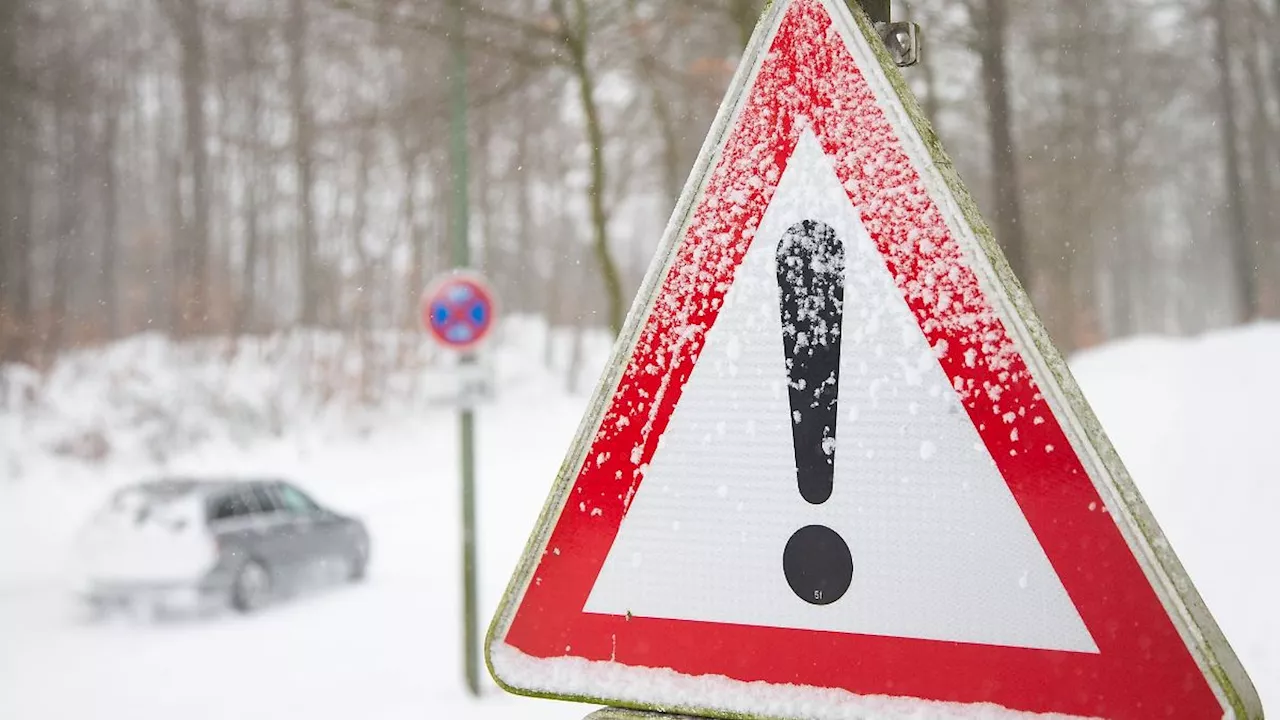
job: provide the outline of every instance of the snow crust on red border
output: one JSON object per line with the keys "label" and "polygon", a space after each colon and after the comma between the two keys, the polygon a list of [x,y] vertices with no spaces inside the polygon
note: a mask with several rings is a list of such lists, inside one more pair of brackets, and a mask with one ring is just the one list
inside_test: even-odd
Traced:
{"label": "snow crust on red border", "polygon": [[[1157,717],[1200,720],[1223,715],[1221,706],[1131,551],[980,282],[960,241],[953,234],[872,88],[820,0],[794,0],[786,11],[704,186],[639,333],[634,349],[504,637],[497,640],[536,658],[570,657],[744,680],[842,689],[861,695],[900,695],[959,703],[994,703],[1019,710],[1142,719]],[[581,611],[658,442],[801,132],[806,127],[816,134],[888,269],[1099,649],[1099,655],[586,613]]]}
{"label": "snow crust on red border", "polygon": [[[586,696],[600,687],[615,688],[614,701],[646,704],[658,695],[671,706],[688,708],[707,703],[725,711],[769,717],[802,717],[818,715],[835,720],[862,720],[888,717],[912,720],[1014,720],[1027,715],[990,703],[964,704],[935,701],[924,701],[881,695],[861,696],[839,689],[822,689],[741,681],[721,676],[690,677],[665,668],[639,668],[623,666],[611,662],[586,660],[578,657],[539,658],[527,655],[506,644],[494,650],[492,660],[498,672],[530,679],[535,686]],[[1075,716],[1048,713],[1037,715],[1037,720],[1069,720]]]}

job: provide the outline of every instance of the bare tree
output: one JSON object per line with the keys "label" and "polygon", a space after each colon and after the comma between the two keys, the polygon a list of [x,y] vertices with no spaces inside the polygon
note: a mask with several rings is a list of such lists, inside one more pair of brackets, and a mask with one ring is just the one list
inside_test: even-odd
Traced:
{"label": "bare tree", "polygon": [[102,200],[104,219],[102,243],[101,274],[101,305],[107,337],[117,337],[119,333],[119,320],[120,298],[118,289],[120,244],[120,191],[119,152],[121,100],[117,86],[113,84],[109,91],[110,97],[106,100],[99,157],[102,177]]}
{"label": "bare tree", "polygon": [[[1272,80],[1274,87],[1274,95],[1276,102],[1280,105],[1280,0],[1273,0],[1270,18],[1270,41],[1268,45],[1271,56],[1271,66]],[[1277,164],[1280,164],[1280,141],[1276,142],[1277,150]]]}
{"label": "bare tree", "polygon": [[203,7],[200,0],[160,0],[176,34],[180,49],[180,70],[184,123],[184,146],[189,165],[191,183],[188,198],[191,210],[189,221],[184,227],[185,246],[177,279],[180,333],[191,333],[204,326],[208,313],[208,301],[211,188],[210,184],[204,97],[208,81]]}
{"label": "bare tree", "polygon": [[20,1],[0,3],[0,363],[28,360],[28,340],[31,326],[28,280],[29,276],[30,196],[30,92],[24,78],[19,56],[20,25],[26,4]]}
{"label": "bare tree", "polygon": [[[608,324],[615,334],[621,331],[625,310],[620,276],[609,242],[609,216],[605,204],[604,191],[606,183],[605,154],[605,139],[596,98],[595,80],[589,55],[590,11],[585,0],[552,0],[551,7],[558,23],[560,40],[567,55],[568,63],[577,83],[580,104],[583,112],[590,160],[590,179],[586,190],[593,236],[593,246],[606,293]],[[566,5],[572,1],[572,12]]]}
{"label": "bare tree", "polygon": [[289,94],[294,128],[293,151],[296,176],[297,252],[297,265],[300,315],[299,322],[304,325],[316,325],[321,299],[317,280],[316,255],[317,245],[314,210],[312,196],[314,186],[313,169],[313,129],[308,99],[309,87],[307,67],[308,51],[308,13],[305,0],[290,0],[288,18],[285,31],[289,61]]}
{"label": "bare tree", "polygon": [[1260,314],[1256,275],[1256,263],[1249,235],[1245,204],[1245,193],[1238,147],[1239,137],[1236,98],[1232,74],[1231,35],[1230,22],[1231,14],[1228,0],[1213,0],[1212,19],[1214,42],[1213,56],[1218,75],[1220,92],[1221,146],[1223,173],[1224,204],[1227,210],[1227,233],[1233,279],[1237,296],[1238,310],[1245,320],[1252,320]]}
{"label": "bare tree", "polygon": [[991,167],[994,199],[996,236],[1015,275],[1024,283],[1029,282],[1029,270],[1027,262],[1027,243],[1023,227],[1018,163],[1015,145],[1006,53],[1006,40],[1009,22],[1007,0],[969,0],[968,5],[975,31],[975,42],[980,61],[987,116],[987,131],[990,139]]}
{"label": "bare tree", "polygon": [[44,359],[52,358],[66,346],[72,310],[70,303],[73,279],[73,256],[83,224],[84,199],[82,194],[89,153],[86,116],[78,106],[84,99],[84,66],[79,62],[80,37],[74,33],[65,38],[56,55],[57,74],[51,88],[53,121],[51,125],[55,185],[57,189],[53,227],[53,241],[49,244],[52,257],[48,301],[43,326],[41,353]]}
{"label": "bare tree", "polygon": [[1263,50],[1266,46],[1266,33],[1251,26],[1241,59],[1244,74],[1247,103],[1250,112],[1240,138],[1247,149],[1249,185],[1242,200],[1246,207],[1247,229],[1255,263],[1254,271],[1258,284],[1258,315],[1270,315],[1280,311],[1280,297],[1275,297],[1276,264],[1276,251],[1280,246],[1275,237],[1280,231],[1280,213],[1276,209],[1277,184],[1274,146],[1280,143],[1280,125],[1274,126],[1268,112],[1269,93],[1265,79]]}
{"label": "bare tree", "polygon": [[244,244],[239,286],[239,298],[233,311],[232,331],[237,335],[257,329],[259,272],[262,252],[261,223],[262,188],[266,179],[260,171],[262,150],[259,138],[263,127],[263,90],[260,76],[263,70],[261,56],[266,34],[258,23],[246,21],[238,29],[238,43],[243,70],[243,85],[246,98],[242,125],[245,135],[243,146],[245,173],[240,199],[243,222]]}

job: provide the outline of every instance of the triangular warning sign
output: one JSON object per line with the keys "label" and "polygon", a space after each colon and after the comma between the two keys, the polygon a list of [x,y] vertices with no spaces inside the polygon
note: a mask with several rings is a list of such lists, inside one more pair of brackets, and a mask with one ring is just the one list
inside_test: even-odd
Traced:
{"label": "triangular warning sign", "polygon": [[1131,485],[976,214],[867,23],[836,0],[777,0],[765,14],[712,133],[517,574],[492,626],[485,651],[496,680],[516,692],[712,716],[790,718],[972,716],[971,708],[1141,720],[1262,717],[1254,690]]}

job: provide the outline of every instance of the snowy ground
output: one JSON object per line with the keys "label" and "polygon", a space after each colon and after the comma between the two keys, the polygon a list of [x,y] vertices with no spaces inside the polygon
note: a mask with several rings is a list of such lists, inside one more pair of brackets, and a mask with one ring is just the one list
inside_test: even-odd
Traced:
{"label": "snowy ground", "polygon": [[[315,593],[253,616],[175,622],[90,624],[80,619],[67,597],[69,547],[78,525],[114,486],[151,470],[135,456],[94,467],[79,462],[50,460],[31,448],[21,459],[22,475],[0,469],[0,718],[48,719],[127,716],[139,720],[254,718],[580,718],[589,707],[508,697],[493,688],[478,702],[463,694],[459,659],[456,446],[454,416],[437,407],[367,434],[335,435],[331,427],[293,434],[245,449],[221,434],[170,461],[173,471],[281,473],[297,478],[327,503],[365,517],[373,536],[375,561],[366,584]],[[1280,384],[1273,371],[1280,354],[1280,325],[1250,327],[1190,341],[1138,339],[1079,356],[1073,368],[1142,490],[1269,706],[1280,707],[1280,625],[1273,607],[1280,580],[1275,561],[1280,544],[1269,530],[1280,510],[1280,456],[1275,451]],[[520,369],[539,365],[531,359],[507,365],[499,399],[479,414],[482,613],[487,620],[527,537],[586,398],[561,391],[562,379]]]}
{"label": "snowy ground", "polygon": [[1280,513],[1280,365],[1280,325],[1267,323],[1188,340],[1139,338],[1081,355],[1072,364],[1075,375],[1173,547],[1257,687],[1264,706],[1273,714],[1280,710],[1280,541],[1275,529]]}

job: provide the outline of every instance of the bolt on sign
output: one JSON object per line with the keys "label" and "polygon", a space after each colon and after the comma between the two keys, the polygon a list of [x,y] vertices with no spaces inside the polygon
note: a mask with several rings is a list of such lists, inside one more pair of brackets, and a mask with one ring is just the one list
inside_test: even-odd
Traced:
{"label": "bolt on sign", "polygon": [[837,0],[776,0],[762,18],[526,552],[490,629],[485,651],[493,677],[511,692],[698,716],[745,718],[980,717],[1041,713],[1126,720],[1262,718],[1255,691],[1125,473],[868,21]]}

